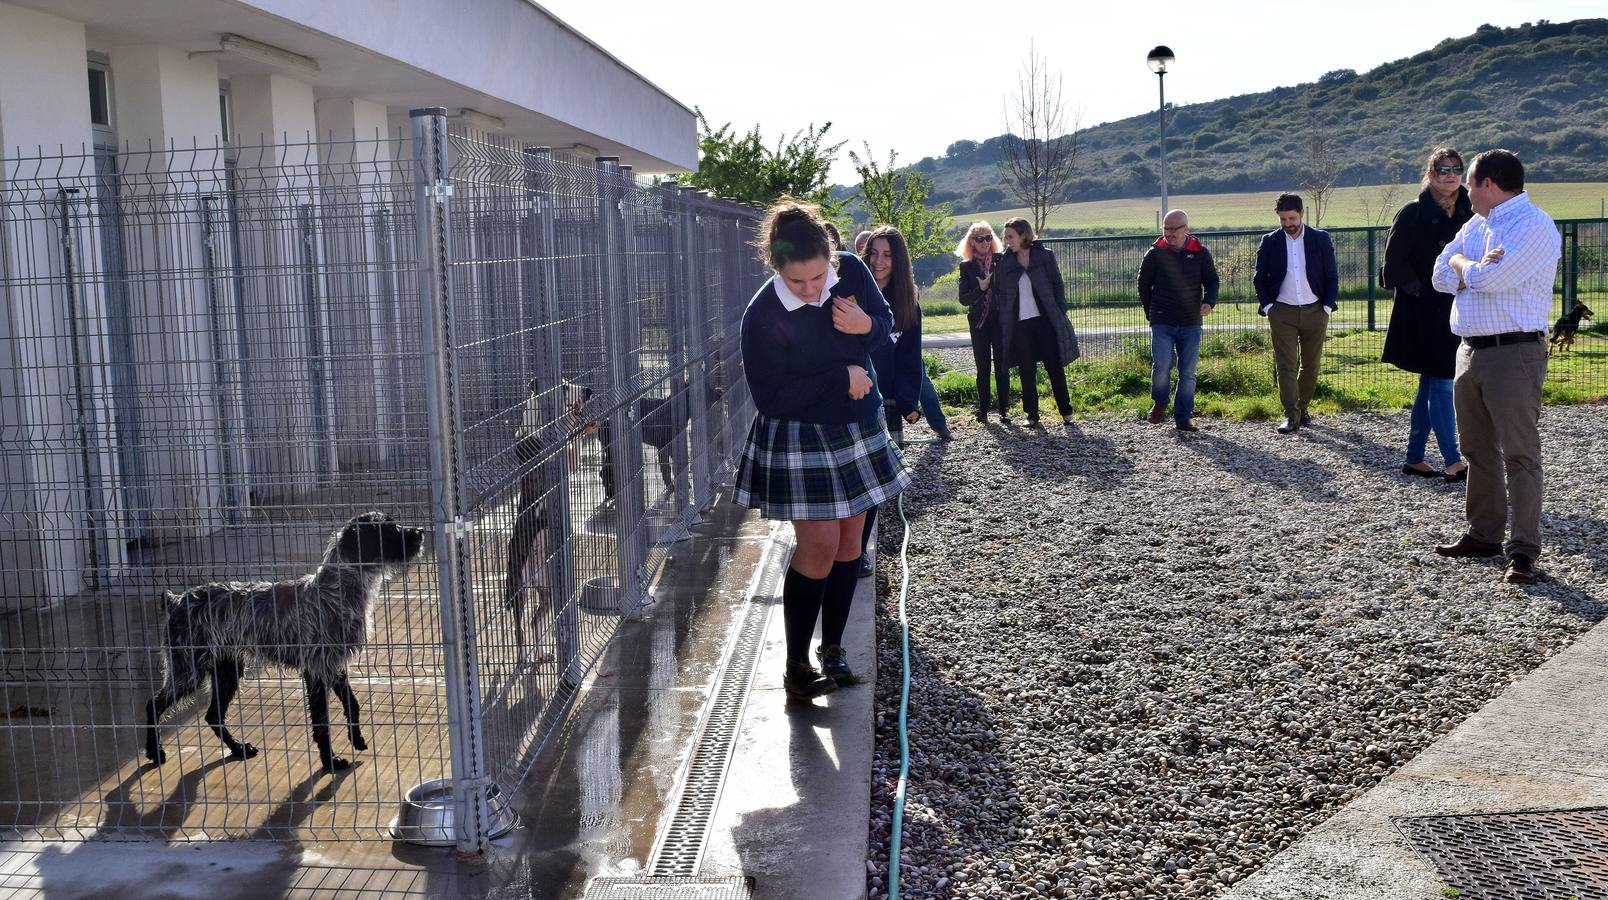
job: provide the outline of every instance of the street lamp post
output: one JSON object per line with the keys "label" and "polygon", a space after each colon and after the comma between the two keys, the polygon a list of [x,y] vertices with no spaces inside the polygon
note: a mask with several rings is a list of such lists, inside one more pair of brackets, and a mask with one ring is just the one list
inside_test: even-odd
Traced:
{"label": "street lamp post", "polygon": [[1158,45],[1149,52],[1146,65],[1158,76],[1159,98],[1158,116],[1160,135],[1160,162],[1161,216],[1165,217],[1168,210],[1168,182],[1166,138],[1165,100],[1164,77],[1176,57],[1166,45]]}

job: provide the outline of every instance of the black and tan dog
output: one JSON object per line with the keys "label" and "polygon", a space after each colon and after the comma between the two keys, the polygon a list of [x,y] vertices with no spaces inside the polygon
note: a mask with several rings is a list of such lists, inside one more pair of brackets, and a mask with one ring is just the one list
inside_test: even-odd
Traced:
{"label": "black and tan dog", "polygon": [[1574,342],[1582,319],[1590,320],[1593,316],[1592,310],[1577,300],[1572,309],[1558,318],[1554,324],[1549,340],[1549,353],[1565,352],[1571,349]]}
{"label": "black and tan dog", "polygon": [[299,671],[303,678],[314,742],[325,771],[347,770],[351,764],[331,752],[327,694],[332,688],[343,706],[351,746],[360,751],[367,747],[360,729],[359,704],[348,679],[348,663],[366,643],[370,608],[383,582],[400,574],[422,552],[424,531],[399,525],[382,512],[371,512],[355,517],[333,532],[316,571],[288,581],[212,583],[164,595],[167,612],[163,687],[147,704],[146,756],[158,765],[167,759],[159,737],[159,721],[170,707],[200,690],[203,681],[211,680],[212,697],[204,718],[235,760],[256,757],[258,748],[235,739],[223,722],[248,663],[268,662]]}
{"label": "black and tan dog", "polygon": [[568,536],[568,531],[554,514],[547,467],[554,454],[562,452],[567,472],[574,473],[579,468],[581,442],[598,427],[584,409],[593,394],[590,388],[562,381],[556,389],[561,418],[544,429],[539,412],[540,383],[532,379],[514,446],[516,460],[522,469],[514,520],[506,550],[504,604],[514,618],[517,649],[522,656],[527,644],[526,611],[534,594],[534,601],[528,620],[539,639],[541,622],[552,607],[552,582],[547,563]]}

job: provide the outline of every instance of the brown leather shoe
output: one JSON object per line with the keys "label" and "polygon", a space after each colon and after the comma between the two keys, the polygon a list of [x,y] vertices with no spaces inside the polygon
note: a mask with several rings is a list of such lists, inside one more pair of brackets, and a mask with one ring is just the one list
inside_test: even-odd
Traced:
{"label": "brown leather shoe", "polygon": [[1150,409],[1147,419],[1150,424],[1158,424],[1162,422],[1165,415],[1166,407],[1164,404],[1156,403]]}
{"label": "brown leather shoe", "polygon": [[1530,557],[1521,553],[1516,553],[1508,557],[1504,579],[1505,583],[1527,585],[1536,583],[1539,576]]}
{"label": "brown leather shoe", "polygon": [[1502,548],[1500,544],[1482,542],[1467,534],[1463,534],[1454,544],[1436,546],[1435,552],[1441,556],[1457,558],[1481,558],[1498,556],[1502,554]]}
{"label": "brown leather shoe", "polygon": [[1198,432],[1200,429],[1190,420],[1178,420],[1175,424],[1176,429],[1183,432]]}

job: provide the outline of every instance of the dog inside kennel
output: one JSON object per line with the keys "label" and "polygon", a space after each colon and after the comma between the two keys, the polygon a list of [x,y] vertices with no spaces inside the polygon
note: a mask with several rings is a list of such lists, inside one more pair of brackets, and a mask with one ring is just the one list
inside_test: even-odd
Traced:
{"label": "dog inside kennel", "polygon": [[620,621],[649,600],[657,571],[729,474],[750,407],[738,370],[737,321],[759,275],[743,246],[754,212],[636,177],[616,161],[506,145],[422,110],[409,133],[250,147],[85,152],[4,159],[0,188],[0,407],[4,500],[0,510],[0,829],[48,840],[99,837],[384,838],[409,790],[438,779],[467,776],[507,795],[522,785]]}

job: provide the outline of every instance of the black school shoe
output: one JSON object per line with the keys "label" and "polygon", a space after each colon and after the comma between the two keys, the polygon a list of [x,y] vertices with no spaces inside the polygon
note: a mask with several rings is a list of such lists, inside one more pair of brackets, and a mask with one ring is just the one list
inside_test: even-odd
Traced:
{"label": "black school shoe", "polygon": [[861,683],[860,679],[854,675],[847,661],[845,648],[838,645],[822,645],[817,651],[817,655],[821,662],[821,672],[833,680],[838,687],[849,686]]}
{"label": "black school shoe", "polygon": [[784,690],[790,700],[807,701],[832,693],[837,689],[838,685],[834,679],[822,674],[806,662],[789,660],[787,666],[783,681]]}
{"label": "black school shoe", "polygon": [[1430,479],[1439,479],[1447,477],[1441,471],[1432,469],[1422,470],[1407,464],[1403,464],[1400,470],[1403,474]]}

